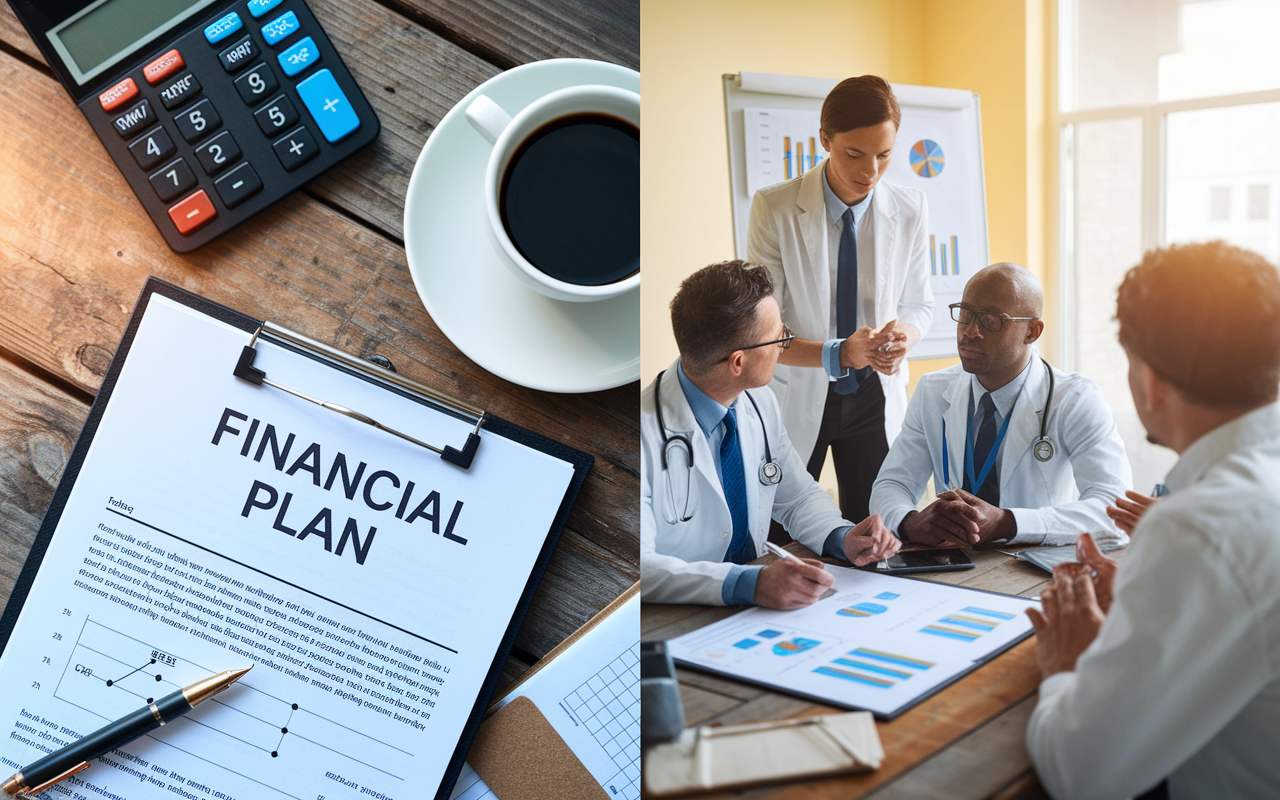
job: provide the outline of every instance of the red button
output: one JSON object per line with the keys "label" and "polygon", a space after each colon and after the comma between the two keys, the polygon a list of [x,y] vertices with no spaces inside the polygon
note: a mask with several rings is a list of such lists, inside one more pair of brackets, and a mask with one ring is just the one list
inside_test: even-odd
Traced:
{"label": "red button", "polygon": [[205,191],[199,190],[181,201],[169,209],[168,213],[181,234],[185,236],[217,216],[217,213]]}
{"label": "red button", "polygon": [[110,111],[129,101],[138,94],[138,89],[132,78],[126,78],[99,95],[100,104],[105,111]]}
{"label": "red button", "polygon": [[173,49],[159,57],[144,68],[144,76],[149,84],[153,85],[180,70],[185,66],[184,60],[177,50]]}

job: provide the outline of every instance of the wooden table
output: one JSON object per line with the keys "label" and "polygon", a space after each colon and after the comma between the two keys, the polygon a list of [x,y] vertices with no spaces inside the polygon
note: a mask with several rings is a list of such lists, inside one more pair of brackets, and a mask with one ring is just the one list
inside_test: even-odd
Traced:
{"label": "wooden table", "polygon": [[639,69],[639,6],[635,0],[308,0],[381,120],[382,134],[373,144],[258,216],[189,256],[171,253],[102,146],[7,5],[0,3],[0,604],[7,600],[143,283],[149,274],[360,356],[386,354],[403,374],[593,455],[596,459],[499,686],[504,686],[638,579],[639,387],[635,384],[592,394],[560,395],[525,389],[491,375],[455,349],[424,310],[408,272],[403,244],[403,199],[418,152],[446,112],[472,88],[505,69],[544,58],[585,56]]}
{"label": "wooden table", "polygon": [[[1026,724],[1035,705],[1039,679],[1033,636],[889,722],[876,723],[887,756],[879,770],[840,778],[808,781],[703,797],[769,798],[773,800],[851,800],[856,797],[889,800],[1034,800],[1047,797],[1034,775],[1024,743]],[[687,726],[746,723],[830,713],[842,710],[754,686],[686,669],[677,669]],[[976,565],[972,571],[919,575],[940,582],[1028,597],[1037,596],[1050,579],[1046,572],[993,550],[969,551]],[[642,639],[669,639],[737,613],[741,609],[680,605],[643,604],[642,609]],[[786,548],[797,555],[815,557],[802,546],[794,542]],[[768,563],[776,558],[770,555],[757,563]]]}

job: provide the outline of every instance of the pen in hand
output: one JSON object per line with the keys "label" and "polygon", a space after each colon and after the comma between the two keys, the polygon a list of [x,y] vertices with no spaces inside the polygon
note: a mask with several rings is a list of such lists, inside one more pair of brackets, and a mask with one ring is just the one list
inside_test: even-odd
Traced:
{"label": "pen in hand", "polygon": [[2,784],[6,796],[35,795],[70,776],[87,769],[92,761],[107,752],[130,742],[192,710],[195,706],[228,688],[251,669],[252,665],[246,668],[226,671],[174,692],[26,766]]}

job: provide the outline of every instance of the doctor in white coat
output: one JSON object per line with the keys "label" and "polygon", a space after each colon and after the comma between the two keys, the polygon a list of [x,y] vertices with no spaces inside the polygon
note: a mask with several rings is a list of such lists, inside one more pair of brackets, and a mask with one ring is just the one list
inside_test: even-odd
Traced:
{"label": "doctor in white coat", "polygon": [[[1042,331],[1043,294],[1038,280],[1025,268],[1008,263],[993,265],[975,274],[966,286],[961,302],[950,307],[956,321],[960,365],[923,376],[911,398],[902,432],[892,446],[873,489],[871,507],[905,542],[935,545],[971,545],[1000,539],[1029,544],[1064,544],[1089,531],[1099,540],[1124,538],[1105,511],[1108,505],[1132,486],[1131,468],[1111,413],[1097,385],[1082,375],[1055,370],[1040,358],[1034,346]],[[940,498],[922,511],[915,510],[931,473]]]}
{"label": "doctor in white coat", "polygon": [[[880,180],[891,159],[901,115],[889,84],[875,76],[864,76],[840,82],[823,102],[819,135],[829,157],[799,178],[760,189],[752,198],[746,258],[770,269],[784,321],[799,338],[782,357],[772,387],[779,400],[788,433],[815,480],[820,474],[830,445],[838,481],[841,511],[851,520],[867,516],[871,488],[882,461],[901,426],[907,402],[908,371],[903,359],[931,324],[934,302],[928,276],[928,214],[924,193]],[[897,322],[879,334],[873,330]]]}
{"label": "doctor in white coat", "polygon": [[641,576],[644,601],[797,608],[817,600],[834,581],[818,561],[780,560],[764,567],[745,563],[763,554],[771,518],[780,522],[796,539],[814,551],[861,565],[893,555],[901,544],[874,516],[855,526],[843,518],[835,504],[805,470],[782,425],[773,393],[766,387],[780,354],[793,338],[782,322],[767,271],[739,261],[711,265],[686,278],[671,305],[673,326],[681,357],[644,389],[641,401]]}

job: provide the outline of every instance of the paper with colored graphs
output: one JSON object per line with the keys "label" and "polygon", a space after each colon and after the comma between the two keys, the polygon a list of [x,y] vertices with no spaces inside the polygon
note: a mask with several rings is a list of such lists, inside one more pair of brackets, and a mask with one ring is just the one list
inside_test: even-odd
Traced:
{"label": "paper with colored graphs", "polygon": [[827,566],[836,579],[835,594],[803,609],[787,611],[753,608],[671,640],[667,645],[678,662],[846,708],[867,710],[890,718],[1029,635],[1032,627],[1024,610],[1039,604],[1035,600],[846,568]]}

